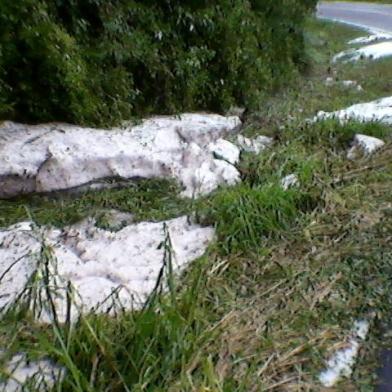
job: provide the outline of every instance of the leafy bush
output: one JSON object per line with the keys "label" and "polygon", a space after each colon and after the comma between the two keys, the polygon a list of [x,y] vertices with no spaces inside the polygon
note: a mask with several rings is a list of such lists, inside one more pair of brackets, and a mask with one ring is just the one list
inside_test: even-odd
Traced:
{"label": "leafy bush", "polygon": [[4,1],[0,3],[0,117],[32,122],[55,120],[101,125],[112,124],[130,116],[151,113],[172,113],[178,111],[204,109],[220,111],[234,104],[251,107],[257,105],[261,97],[278,87],[304,63],[302,29],[304,16],[315,6],[316,0],[222,0],[211,2],[204,0],[83,0],[20,0],[16,2]]}

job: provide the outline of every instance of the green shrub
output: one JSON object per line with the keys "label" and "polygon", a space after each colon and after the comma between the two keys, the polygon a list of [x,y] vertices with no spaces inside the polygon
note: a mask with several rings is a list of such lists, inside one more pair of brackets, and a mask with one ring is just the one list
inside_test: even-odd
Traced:
{"label": "green shrub", "polygon": [[0,117],[33,122],[55,120],[103,125],[116,123],[125,118],[150,113],[171,113],[179,111],[203,109],[221,111],[234,104],[255,107],[262,96],[277,88],[304,64],[302,26],[304,16],[315,6],[316,0],[222,0],[211,2],[200,0],[83,0],[20,0],[16,2],[4,1],[0,3]]}

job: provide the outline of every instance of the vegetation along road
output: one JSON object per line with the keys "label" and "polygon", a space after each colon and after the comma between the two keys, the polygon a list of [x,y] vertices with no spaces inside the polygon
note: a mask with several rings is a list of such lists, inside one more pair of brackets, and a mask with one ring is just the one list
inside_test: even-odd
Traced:
{"label": "vegetation along road", "polygon": [[343,2],[320,2],[318,9],[318,16],[322,18],[331,19],[347,23],[358,26],[362,26],[366,28],[373,29],[382,30],[386,32],[392,32],[392,4],[357,3]]}
{"label": "vegetation along road", "polygon": [[[392,4],[357,3],[341,2],[321,2],[318,7],[317,14],[319,18],[329,19],[353,25],[373,31],[380,30],[388,33],[392,32]],[[391,364],[392,352],[389,348],[381,351],[380,357],[381,361],[379,380],[379,384],[377,388],[377,392],[387,392],[392,390],[392,383]]]}

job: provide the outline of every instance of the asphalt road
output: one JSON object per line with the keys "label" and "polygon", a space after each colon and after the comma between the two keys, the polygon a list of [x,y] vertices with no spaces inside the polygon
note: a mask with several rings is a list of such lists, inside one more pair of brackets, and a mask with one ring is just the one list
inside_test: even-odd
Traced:
{"label": "asphalt road", "polygon": [[319,2],[317,17],[330,19],[347,23],[370,30],[380,30],[392,33],[392,4],[388,5],[371,3],[334,2]]}

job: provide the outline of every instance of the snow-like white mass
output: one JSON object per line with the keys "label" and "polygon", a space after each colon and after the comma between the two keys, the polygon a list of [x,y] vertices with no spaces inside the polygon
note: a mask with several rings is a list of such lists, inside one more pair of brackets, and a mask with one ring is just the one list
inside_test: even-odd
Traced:
{"label": "snow-like white mass", "polygon": [[238,145],[241,149],[242,150],[246,152],[258,154],[262,151],[269,147],[273,142],[272,138],[266,136],[260,135],[252,139],[245,137],[242,135],[238,135],[237,139],[237,143]]}
{"label": "snow-like white mass", "polygon": [[348,44],[352,45],[363,44],[367,44],[378,41],[387,40],[392,40],[392,34],[391,34],[384,32],[373,32],[375,33],[369,35],[353,39],[348,42]]}
{"label": "snow-like white mass", "polygon": [[[11,197],[19,194],[35,192],[49,192],[99,184],[105,187],[105,179],[112,178],[125,180],[137,178],[174,178],[184,186],[183,196],[191,197],[210,192],[222,184],[232,185],[239,181],[239,173],[230,163],[216,158],[211,152],[210,143],[214,145],[223,137],[238,132],[241,123],[238,117],[225,117],[213,114],[184,114],[180,116],[166,117],[156,117],[144,121],[139,125],[109,130],[85,128],[64,124],[51,124],[31,126],[9,122],[5,122],[0,125],[0,197]],[[229,141],[223,146],[221,141],[219,145],[219,154],[225,158],[226,153],[221,150],[229,147]],[[234,160],[235,145],[228,149],[229,162]]]}
{"label": "snow-like white mass", "polygon": [[332,62],[342,61],[347,62],[353,61],[357,61],[361,59],[371,59],[376,60],[391,56],[392,56],[392,41],[386,41],[369,45],[356,49],[352,49],[341,52],[334,56]]}
{"label": "snow-like white mass", "polygon": [[373,137],[365,135],[360,134],[356,134],[354,138],[353,144],[346,155],[350,159],[354,159],[358,153],[361,154],[370,155],[385,145],[384,141],[380,139]]}
{"label": "snow-like white mass", "polygon": [[[45,282],[49,281],[58,319],[63,321],[69,315],[73,320],[81,312],[87,312],[93,309],[99,312],[106,312],[112,305],[111,296],[115,290],[117,299],[125,309],[132,309],[141,306],[154,289],[162,270],[166,265],[165,274],[168,269],[169,257],[174,272],[179,273],[187,264],[203,255],[214,236],[213,228],[200,226],[190,223],[186,216],[158,223],[144,222],[128,225],[116,232],[96,228],[94,220],[90,218],[62,230],[45,227],[36,227],[30,222],[19,223],[0,231],[0,308],[7,308],[29,290],[36,296],[39,292],[42,298],[46,297]],[[67,306],[66,297],[68,282],[73,286],[73,314],[67,314]],[[38,317],[43,321],[50,321],[52,316],[48,313],[48,309],[42,309],[42,314]],[[164,245],[170,241],[170,252]]]}
{"label": "snow-like white mass", "polygon": [[215,142],[210,144],[209,147],[210,151],[218,158],[226,161],[233,165],[239,162],[240,156],[240,150],[237,146],[230,142],[223,139],[219,139]]}
{"label": "snow-like white mass", "polygon": [[369,330],[369,322],[366,320],[361,320],[355,322],[351,335],[344,349],[339,350],[328,360],[326,369],[320,373],[319,378],[322,385],[326,387],[332,387],[343,377],[350,377],[357,358],[360,347],[360,341],[365,340]]}
{"label": "snow-like white mass", "polygon": [[340,86],[338,85],[348,88],[354,88],[358,91],[363,91],[363,89],[361,85],[356,81],[350,80],[341,80],[343,81],[336,80],[332,77],[327,77],[324,82],[325,85],[328,86],[333,86],[335,85]]}
{"label": "snow-like white mass", "polygon": [[[57,381],[61,380],[64,373],[62,369],[50,361],[45,359],[36,361],[29,361],[25,354],[17,354],[9,361],[6,364],[2,371],[2,375],[6,380],[0,382],[0,390],[8,392],[20,392],[28,390],[33,390],[38,392],[51,390]],[[24,385],[28,382],[33,389],[28,388]]]}
{"label": "snow-like white mass", "polygon": [[283,189],[286,190],[299,184],[299,180],[297,175],[295,174],[291,174],[284,177],[281,182]]}
{"label": "snow-like white mass", "polygon": [[392,124],[392,95],[391,97],[387,97],[366,103],[356,104],[344,109],[333,112],[328,112],[320,111],[314,120],[321,120],[333,118],[339,119],[340,121],[345,122],[349,120],[354,120],[362,122],[369,122],[376,121],[388,124]]}

